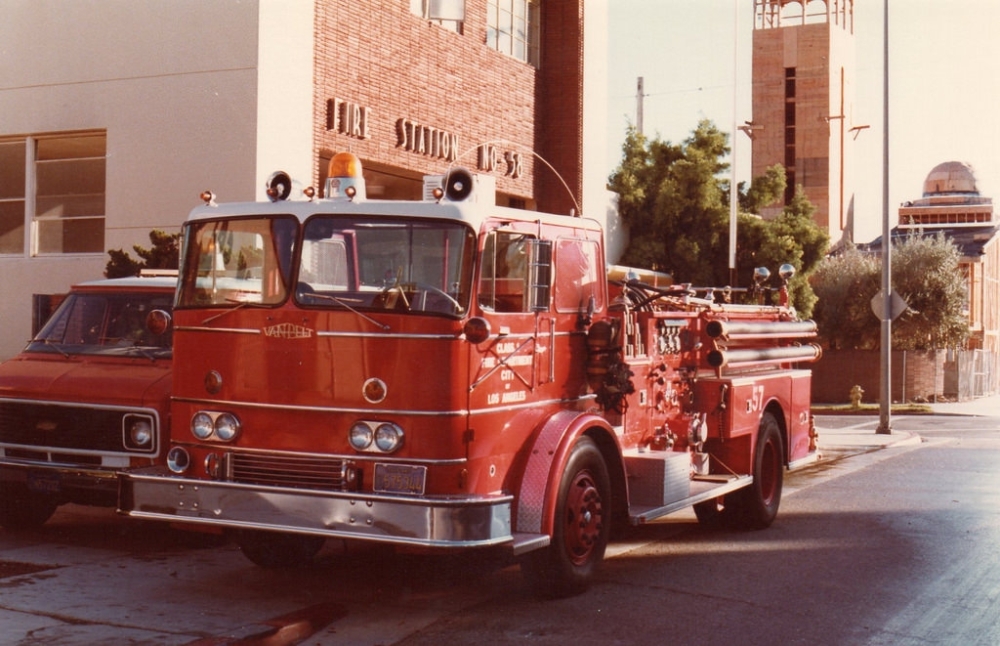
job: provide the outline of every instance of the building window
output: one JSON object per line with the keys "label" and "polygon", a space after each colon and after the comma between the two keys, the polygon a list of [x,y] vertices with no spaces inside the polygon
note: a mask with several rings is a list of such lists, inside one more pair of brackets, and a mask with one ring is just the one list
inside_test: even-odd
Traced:
{"label": "building window", "polygon": [[794,198],[796,187],[797,174],[796,125],[796,68],[785,68],[785,158],[784,163],[786,170],[786,186],[784,198],[784,205],[790,204]]}
{"label": "building window", "polygon": [[26,244],[31,255],[90,253],[104,253],[106,161],[106,132],[89,132],[68,134],[36,135],[14,139],[0,140],[0,254],[25,255]]}
{"label": "building window", "polygon": [[538,0],[488,0],[486,41],[488,46],[537,67],[539,62],[539,38],[540,6]]}
{"label": "building window", "polygon": [[465,0],[409,0],[411,13],[427,20],[444,28],[460,34],[463,33],[463,28],[465,8]]}
{"label": "building window", "polygon": [[6,255],[13,254],[23,255],[25,246],[26,178],[26,141],[21,139],[10,141],[0,140],[0,254]]}

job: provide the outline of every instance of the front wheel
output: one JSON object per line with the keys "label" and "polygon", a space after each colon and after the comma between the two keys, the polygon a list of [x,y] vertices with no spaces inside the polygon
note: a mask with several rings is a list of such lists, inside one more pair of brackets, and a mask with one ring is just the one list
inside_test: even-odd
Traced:
{"label": "front wheel", "polygon": [[58,506],[58,501],[52,496],[31,491],[26,486],[10,485],[0,485],[0,527],[12,532],[35,529],[43,525],[54,513]]}
{"label": "front wheel", "polygon": [[534,589],[544,596],[560,597],[581,592],[587,588],[603,558],[609,540],[611,515],[611,489],[607,466],[599,449],[592,439],[582,436],[574,446],[560,479],[551,545],[546,549],[530,553],[522,563],[522,569]]}
{"label": "front wheel", "polygon": [[234,537],[244,556],[259,567],[273,569],[303,567],[309,564],[322,548],[325,542],[324,537],[263,531],[241,530]]}

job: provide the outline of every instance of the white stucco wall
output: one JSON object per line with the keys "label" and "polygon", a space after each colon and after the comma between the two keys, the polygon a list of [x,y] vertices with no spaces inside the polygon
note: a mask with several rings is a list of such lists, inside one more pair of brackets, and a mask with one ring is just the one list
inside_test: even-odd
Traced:
{"label": "white stucco wall", "polygon": [[[149,246],[148,233],[153,228],[176,232],[203,190],[210,189],[225,200],[255,198],[257,130],[258,2],[242,0],[142,0],[5,0],[0,28],[0,137],[98,128],[107,131],[106,249]],[[50,257],[0,256],[0,361],[18,352],[30,334],[32,293],[64,293],[72,283],[101,277],[109,256],[105,253]]]}
{"label": "white stucco wall", "polygon": [[311,183],[313,169],[314,69],[314,32],[315,10],[312,2],[289,2],[285,0],[260,0],[260,21],[258,57],[259,89],[257,112],[257,200],[266,200],[265,182],[273,171],[281,170],[289,174],[299,191]]}
{"label": "white stucco wall", "polygon": [[607,190],[608,122],[608,58],[609,36],[608,22],[609,0],[586,0],[584,7],[585,36],[584,41],[583,193],[584,215],[599,221],[605,229],[607,263],[617,263],[627,244],[627,233],[620,225],[615,194]]}

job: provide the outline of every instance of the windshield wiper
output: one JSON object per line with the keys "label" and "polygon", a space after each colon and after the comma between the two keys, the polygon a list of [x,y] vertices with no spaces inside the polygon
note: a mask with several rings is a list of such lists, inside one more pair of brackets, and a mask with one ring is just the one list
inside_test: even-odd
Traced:
{"label": "windshield wiper", "polygon": [[342,299],[331,295],[316,293],[314,292],[307,295],[309,299],[327,300],[335,303],[350,311],[384,331],[390,331],[390,326],[382,323],[364,314],[351,306]]}
{"label": "windshield wiper", "polygon": [[237,310],[247,307],[267,308],[271,306],[262,303],[250,301],[240,301],[227,298],[225,302],[233,303],[237,303],[237,305],[207,318],[203,320],[201,324],[204,325]]}
{"label": "windshield wiper", "polygon": [[63,348],[63,344],[49,339],[45,338],[43,339],[36,339],[31,342],[40,342],[46,346],[51,347],[57,350],[63,357],[67,359],[71,357],[70,353],[66,352]]}

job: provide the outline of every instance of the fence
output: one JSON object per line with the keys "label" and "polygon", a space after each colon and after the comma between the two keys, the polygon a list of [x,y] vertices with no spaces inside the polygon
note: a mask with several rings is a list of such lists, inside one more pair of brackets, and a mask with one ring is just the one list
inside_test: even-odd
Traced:
{"label": "fence", "polygon": [[[961,401],[998,394],[998,354],[983,350],[892,351],[891,363],[892,378],[891,391],[894,401]],[[813,401],[820,403],[848,403],[851,387],[860,385],[865,392],[864,401],[873,402],[879,399],[881,366],[880,353],[876,351],[850,350],[825,350],[822,358],[811,366],[813,373]]]}

